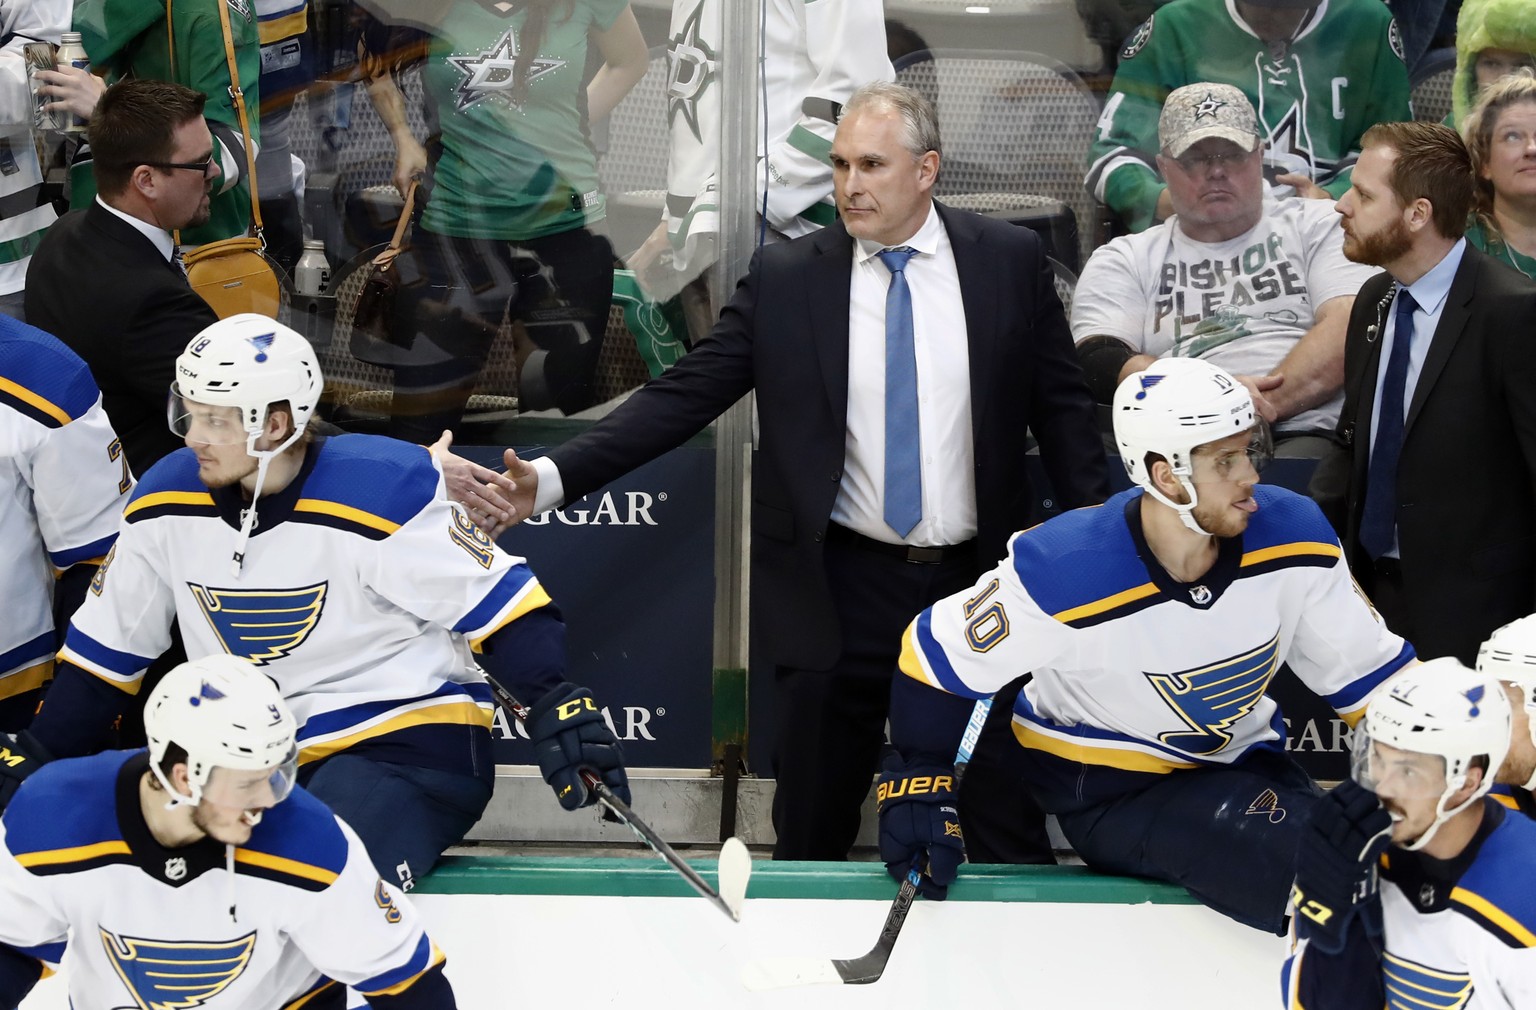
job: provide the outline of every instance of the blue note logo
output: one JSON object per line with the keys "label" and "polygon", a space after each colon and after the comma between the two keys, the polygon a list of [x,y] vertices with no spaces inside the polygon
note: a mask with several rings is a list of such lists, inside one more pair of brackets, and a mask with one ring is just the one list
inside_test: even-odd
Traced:
{"label": "blue note logo", "polygon": [[262,665],[288,655],[305,641],[318,624],[322,614],[329,583],[323,583],[292,589],[227,589],[187,583],[194,599],[225,651]]}
{"label": "blue note logo", "polygon": [[228,941],[164,941],[114,935],[106,929],[99,929],[108,961],[125,985],[139,1010],[193,1010],[204,1005],[231,985],[250,963],[256,940],[256,932]]}
{"label": "blue note logo", "polygon": [[1389,1010],[1457,1010],[1466,1006],[1473,991],[1473,980],[1469,974],[1444,971],[1416,963],[1387,952],[1383,956],[1382,967]]}
{"label": "blue note logo", "polygon": [[1187,728],[1160,733],[1159,739],[1163,744],[1193,755],[1213,755],[1227,746],[1233,737],[1226,731],[1251,712],[1258,703],[1279,666],[1278,634],[1262,646],[1207,666],[1171,674],[1146,673],[1149,682]]}

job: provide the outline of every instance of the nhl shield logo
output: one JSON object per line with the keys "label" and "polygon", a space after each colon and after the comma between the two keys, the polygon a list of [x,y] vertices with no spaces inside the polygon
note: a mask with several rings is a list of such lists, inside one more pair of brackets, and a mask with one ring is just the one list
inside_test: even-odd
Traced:
{"label": "nhl shield logo", "polygon": [[167,879],[173,881],[179,881],[186,877],[188,870],[186,860],[181,857],[172,857],[165,860],[164,872]]}

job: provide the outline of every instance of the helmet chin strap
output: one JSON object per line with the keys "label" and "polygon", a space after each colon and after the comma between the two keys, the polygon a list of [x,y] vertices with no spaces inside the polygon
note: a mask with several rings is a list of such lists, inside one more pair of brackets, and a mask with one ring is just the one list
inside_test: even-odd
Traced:
{"label": "helmet chin strap", "polygon": [[1214,535],[1201,527],[1192,512],[1198,505],[1198,496],[1194,486],[1187,478],[1181,475],[1175,475],[1187,493],[1190,501],[1186,504],[1175,502],[1159,490],[1150,481],[1144,489],[1158,501],[1175,510],[1184,526],[1196,534],[1209,537]]}
{"label": "helmet chin strap", "polygon": [[278,446],[269,450],[256,450],[255,445],[260,432],[248,433],[247,452],[259,461],[250,505],[242,510],[242,521],[232,558],[231,572],[237,579],[242,573],[245,550],[257,522],[257,506],[271,462],[297,440],[303,431],[296,426],[294,432]]}
{"label": "helmet chin strap", "polygon": [[1418,851],[1428,844],[1443,824],[1464,810],[1472,803],[1480,799],[1481,795],[1475,795],[1453,809],[1446,810],[1445,805],[1449,798],[1465,784],[1464,776],[1454,787],[1448,787],[1437,803],[1435,819],[1422,835],[1411,843],[1401,846],[1406,851]]}

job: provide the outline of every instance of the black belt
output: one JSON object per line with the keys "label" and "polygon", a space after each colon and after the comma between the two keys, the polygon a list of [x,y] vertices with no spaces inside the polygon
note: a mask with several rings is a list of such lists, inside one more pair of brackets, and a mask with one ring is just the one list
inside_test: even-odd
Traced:
{"label": "black belt", "polygon": [[1374,574],[1379,578],[1384,578],[1394,580],[1402,580],[1402,568],[1400,559],[1386,556],[1381,556],[1372,562]]}
{"label": "black belt", "polygon": [[841,541],[870,552],[897,558],[907,563],[934,565],[958,558],[975,555],[975,538],[959,544],[933,547],[890,543],[874,539],[835,523],[829,525],[827,536],[828,541]]}

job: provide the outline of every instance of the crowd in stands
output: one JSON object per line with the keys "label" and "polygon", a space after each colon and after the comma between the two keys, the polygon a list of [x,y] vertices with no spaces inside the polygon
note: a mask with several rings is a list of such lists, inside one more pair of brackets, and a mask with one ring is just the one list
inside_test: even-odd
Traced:
{"label": "crowd in stands", "polygon": [[[564,623],[527,565],[494,545],[508,525],[576,500],[689,439],[747,393],[756,393],[758,459],[752,476],[752,604],[778,707],[774,747],[776,859],[846,859],[872,777],[881,775],[882,855],[898,878],[927,851],[926,893],[940,898],[958,863],[961,829],[997,861],[1052,861],[1043,813],[1052,812],[1091,867],[1169,879],[1242,923],[1282,931],[1296,853],[1319,789],[1282,751],[1258,690],[1226,715],[1200,678],[1211,669],[1238,679],[1289,660],[1311,689],[1350,724],[1413,656],[1472,664],[1489,636],[1536,605],[1536,2],[1348,0],[1078,0],[1089,38],[1105,43],[1082,181],[1100,214],[1078,279],[1041,234],[994,208],[941,196],[950,138],[933,100],[965,84],[936,73],[903,87],[903,69],[944,56],[943,37],[880,18],[878,2],[765,0],[752,260],[733,294],[702,282],[736,216],[722,208],[723,0],[677,0],[663,39],[629,0],[330,2],[291,0],[0,0],[0,421],[0,456],[17,488],[0,527],[30,572],[25,628],[0,641],[0,727],[12,752],[36,763],[99,749],[141,682],[229,641],[211,563],[162,531],[202,523],[185,544],[232,541],[234,580],[287,543],[295,581],[347,580],[324,605],[396,636],[377,648],[416,673],[334,705],[321,668],[286,686],[309,789],[347,814],[389,882],[407,888],[485,809],[492,773],[481,686],[452,663],[462,652],[533,703],[541,766],[567,808],[586,798],[572,768],[583,760],[624,791],[624,765],[586,690],[564,682]],[[363,423],[320,382],[348,347],[297,322],[225,319],[187,283],[186,252],[257,230],[292,302],[303,240],[341,234],[304,189],[335,165],[303,162],[295,136],[318,123],[331,155],[365,105],[389,139],[375,154],[393,191],[345,209],[410,206],[382,325],[393,348],[380,418]],[[508,348],[518,409],[601,418],[546,456],[492,474],[447,450],[495,356]],[[606,192],[601,138],[666,43],[657,192]],[[1169,675],[1153,685],[1190,730],[1156,733],[1148,711],[1083,696],[1073,677],[1122,699],[1110,629],[1152,641],[1134,622],[1146,598],[1183,608],[1154,651]],[[609,322],[622,290],[689,353],[613,408],[599,365],[642,337]],[[971,791],[1040,786],[985,816],[939,785],[972,711],[986,716]],[[1443,124],[1414,120],[1412,69],[1452,45],[1451,104]],[[1236,821],[1217,841],[1200,827],[1264,789],[1295,818],[1263,835]],[[1271,454],[1317,461],[1308,496],[1253,487]],[[293,373],[269,398],[228,388],[248,347]],[[1224,597],[1283,614],[1256,644],[1212,620]],[[1024,460],[1036,448],[1060,508],[1100,505],[1039,526]],[[24,50],[78,31],[91,65],[35,69]],[[60,491],[63,452],[101,456],[113,479]],[[453,805],[400,832],[394,818],[445,794]],[[610,221],[629,200],[643,225],[625,248]],[[34,130],[38,110],[86,123],[83,131]],[[215,440],[208,403],[236,412],[238,430]],[[322,602],[285,592],[281,605],[316,621]],[[100,517],[132,497],[121,533],[104,533]],[[363,681],[340,637],[325,656]],[[53,701],[30,720],[62,646]],[[349,223],[381,243],[396,221]],[[1250,847],[1241,875],[1212,860]],[[1188,644],[1228,641],[1219,664]],[[1528,785],[1495,763],[1481,778]],[[1122,463],[1136,489],[1111,497]],[[357,302],[338,273],[327,296]],[[1176,393],[1206,411],[1177,418]],[[1123,837],[1154,839],[1132,857]]]}

